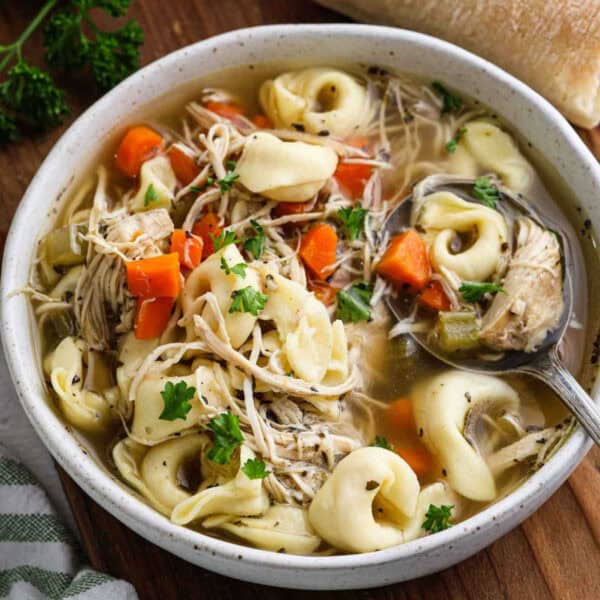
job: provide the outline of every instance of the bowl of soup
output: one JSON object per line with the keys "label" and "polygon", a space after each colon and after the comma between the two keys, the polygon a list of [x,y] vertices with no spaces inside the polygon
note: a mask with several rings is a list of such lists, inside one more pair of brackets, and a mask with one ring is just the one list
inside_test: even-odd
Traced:
{"label": "bowl of soup", "polygon": [[[574,131],[545,100],[500,69],[448,43],[402,30],[356,25],[293,25],[235,31],[179,50],[139,71],[91,107],[57,143],[30,185],[13,221],[2,266],[3,338],[10,369],[23,407],[50,452],[87,493],[138,534],[193,563],[230,576],[271,585],[328,589],[372,587],[432,573],[472,555],[526,518],[563,482],[589,447],[589,441],[549,388],[520,374],[481,375],[450,367],[427,354],[415,340],[427,332],[446,350],[488,356],[533,351],[561,318],[564,272],[574,284],[573,314],[560,345],[565,363],[594,394],[597,283],[589,277],[599,265],[592,234],[600,214],[593,202],[600,185],[600,171]],[[418,208],[410,221],[391,235],[386,220],[409,195]],[[504,208],[508,195],[539,219],[510,215]],[[548,221],[570,242],[565,258]],[[458,180],[469,189],[469,200],[447,187]],[[389,310],[391,301],[405,309],[401,318]]]}

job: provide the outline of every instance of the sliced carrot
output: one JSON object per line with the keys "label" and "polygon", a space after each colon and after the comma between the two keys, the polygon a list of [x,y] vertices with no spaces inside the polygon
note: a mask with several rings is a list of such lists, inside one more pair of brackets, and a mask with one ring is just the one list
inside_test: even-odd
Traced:
{"label": "sliced carrot", "polygon": [[177,178],[184,186],[188,185],[196,178],[200,171],[200,170],[194,159],[195,158],[176,145],[172,145],[168,152],[169,159],[174,172]]}
{"label": "sliced carrot", "polygon": [[115,156],[116,165],[124,174],[130,177],[137,177],[144,162],[158,152],[164,142],[162,136],[155,131],[145,126],[137,126],[129,129],[121,140]]}
{"label": "sliced carrot", "polygon": [[204,244],[202,238],[194,236],[190,232],[179,229],[175,229],[171,237],[170,253],[178,253],[180,264],[187,269],[194,269],[202,261],[203,248]]}
{"label": "sliced carrot", "polygon": [[411,229],[393,238],[376,268],[378,273],[399,285],[405,286],[414,293],[423,289],[430,279],[431,269],[425,242],[415,230]]}
{"label": "sliced carrot", "polygon": [[334,176],[343,193],[353,199],[358,199],[363,197],[365,186],[372,174],[373,170],[372,166],[363,164],[347,163],[340,162],[337,167]]}
{"label": "sliced carrot", "polygon": [[270,120],[263,114],[257,114],[252,117],[251,121],[259,128],[264,129],[271,129],[273,126]]}
{"label": "sliced carrot", "polygon": [[362,136],[358,135],[350,138],[346,140],[346,144],[354,147],[364,151],[365,152],[370,152],[371,146],[368,136]]}
{"label": "sliced carrot", "polygon": [[433,310],[440,311],[448,311],[451,307],[451,303],[440,282],[436,280],[433,280],[427,285],[418,297],[418,301],[423,305]]}
{"label": "sliced carrot", "polygon": [[433,467],[434,463],[432,455],[430,453],[423,445],[419,444],[418,446],[395,448],[396,453],[408,463],[418,477],[422,477],[430,473]]}
{"label": "sliced carrot", "polygon": [[142,298],[138,298],[134,329],[134,334],[137,339],[151,339],[159,336],[165,330],[171,315],[174,298],[152,298],[146,299]]}
{"label": "sliced carrot", "polygon": [[308,289],[314,292],[317,299],[321,301],[324,305],[329,306],[333,304],[336,300],[336,295],[340,288],[331,285],[324,281],[316,280],[308,280]]}
{"label": "sliced carrot", "polygon": [[126,266],[128,287],[131,295],[146,298],[166,297],[173,298],[178,296],[181,284],[179,258],[178,253],[174,252],[169,254],[128,262]]}
{"label": "sliced carrot", "polygon": [[390,424],[397,428],[405,430],[415,430],[416,426],[414,418],[412,401],[408,398],[399,398],[390,404],[386,412],[386,417]]}
{"label": "sliced carrot", "polygon": [[217,214],[208,211],[204,216],[195,223],[192,229],[193,234],[200,237],[203,242],[203,250],[202,257],[205,258],[214,253],[214,244],[211,235],[216,238],[222,232],[221,221]]}
{"label": "sliced carrot", "polygon": [[216,102],[208,102],[203,106],[207,109],[226,119],[233,120],[237,117],[246,115],[243,107],[236,103]]}
{"label": "sliced carrot", "polygon": [[298,214],[302,214],[308,211],[314,202],[311,200],[307,202],[280,202],[272,209],[274,216],[279,217]]}
{"label": "sliced carrot", "polygon": [[338,238],[335,229],[327,224],[319,224],[314,226],[303,236],[300,247],[300,255],[307,268],[319,279],[324,279],[333,272],[333,266],[336,260],[336,253]]}

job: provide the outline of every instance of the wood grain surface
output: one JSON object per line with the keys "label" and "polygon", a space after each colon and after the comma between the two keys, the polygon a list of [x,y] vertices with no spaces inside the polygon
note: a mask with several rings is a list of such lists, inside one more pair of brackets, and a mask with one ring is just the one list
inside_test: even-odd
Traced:
{"label": "wood grain surface", "polygon": [[[130,531],[90,499],[59,469],[59,473],[79,527],[90,562],[94,567],[132,582],[142,600],[162,600],[195,598],[248,600],[258,598],[266,600],[297,599],[308,597],[373,600],[427,599],[440,600],[465,598],[479,600],[506,598],[523,599],[600,600],[600,509],[600,450],[594,449],[555,495],[525,523],[486,549],[455,567],[435,575],[380,589],[363,591],[308,593],[247,584],[213,574],[185,562],[149,543]],[[146,33],[143,65],[182,46],[209,36],[241,27],[270,23],[331,22],[345,20],[341,16],[325,10],[306,0],[139,0],[131,13],[141,21]],[[64,83],[72,90],[68,97],[74,111],[63,127],[0,151],[0,244],[4,241],[12,216],[36,169],[64,130],[94,99],[89,89],[67,79]],[[3,0],[0,4],[0,44],[8,42],[26,25],[41,3],[30,0]],[[40,39],[36,37],[27,48],[27,56],[41,61]]]}

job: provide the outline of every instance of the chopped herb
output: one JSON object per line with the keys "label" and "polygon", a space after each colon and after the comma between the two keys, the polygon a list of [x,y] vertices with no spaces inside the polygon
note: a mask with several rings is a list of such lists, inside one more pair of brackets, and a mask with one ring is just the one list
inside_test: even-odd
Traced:
{"label": "chopped herb", "polygon": [[203,184],[199,186],[192,186],[190,189],[191,192],[196,193],[200,193],[206,190],[207,188],[215,183],[215,181],[213,177],[207,177],[206,181]]}
{"label": "chopped herb", "polygon": [[466,302],[475,303],[481,300],[486,293],[506,293],[504,289],[498,284],[483,282],[463,282],[459,288],[459,291]]}
{"label": "chopped herb", "polygon": [[346,322],[357,322],[370,320],[371,312],[369,303],[373,292],[373,286],[364,282],[361,283],[352,285],[348,290],[340,290],[337,294],[337,303],[338,301],[336,316]]}
{"label": "chopped herb", "polygon": [[230,267],[227,262],[225,258],[222,256],[220,261],[221,265],[221,269],[228,275],[233,274],[237,275],[243,279],[246,275],[245,269],[247,268],[247,264],[243,263],[239,263],[235,265]]}
{"label": "chopped herb", "polygon": [[255,316],[265,307],[268,297],[267,295],[260,292],[251,286],[246,287],[235,291],[231,294],[232,301],[229,309],[229,313],[240,312],[247,312]]}
{"label": "chopped herb", "polygon": [[268,476],[272,472],[266,470],[266,466],[265,462],[259,459],[248,459],[242,467],[242,470],[246,475],[249,479],[262,479]]}
{"label": "chopped herb", "polygon": [[196,392],[196,388],[192,386],[188,386],[185,381],[180,381],[174,385],[171,381],[167,381],[161,393],[164,404],[164,408],[159,417],[159,419],[170,421],[178,419],[186,419],[187,414],[192,409],[190,401],[194,396]]}
{"label": "chopped herb", "polygon": [[227,170],[234,171],[237,165],[236,161],[232,160],[228,160],[226,163]]}
{"label": "chopped herb", "polygon": [[354,241],[364,232],[365,220],[369,212],[368,209],[364,209],[360,202],[354,207],[342,208],[338,210],[338,215],[344,226],[349,240]]}
{"label": "chopped herb", "polygon": [[475,197],[488,207],[492,209],[496,209],[496,202],[500,199],[499,192],[496,186],[494,186],[488,177],[480,177],[474,181],[473,188],[473,193]]}
{"label": "chopped herb", "polygon": [[235,232],[227,230],[222,230],[216,237],[211,233],[208,234],[213,243],[215,253],[228,245],[237,243],[241,241],[236,236]]}
{"label": "chopped herb", "polygon": [[449,153],[453,153],[456,151],[458,142],[462,139],[467,132],[467,128],[460,128],[456,133],[454,138],[449,141],[446,145],[446,149]]}
{"label": "chopped herb", "polygon": [[375,440],[371,446],[376,447],[385,448],[383,449],[392,450],[391,446],[385,437],[381,436],[376,436]]}
{"label": "chopped herb", "polygon": [[430,504],[425,516],[425,520],[422,525],[423,529],[431,533],[436,533],[452,526],[451,517],[451,512],[454,507],[453,505],[444,505],[438,506]]}
{"label": "chopped herb", "polygon": [[238,416],[234,415],[229,412],[225,412],[210,420],[207,427],[214,433],[213,444],[208,453],[208,459],[219,464],[229,464],[232,454],[243,441],[243,436],[240,429]]}
{"label": "chopped herb", "polygon": [[459,111],[462,106],[462,102],[461,98],[447,90],[447,89],[444,85],[437,81],[432,82],[432,88],[442,96],[443,100],[442,114]]}
{"label": "chopped herb", "polygon": [[151,202],[155,202],[159,200],[158,192],[157,193],[153,183],[150,183],[145,193],[144,198],[144,207],[148,207]]}
{"label": "chopped herb", "polygon": [[223,194],[231,190],[234,183],[238,178],[239,180],[239,175],[234,173],[236,166],[235,161],[227,161],[226,165],[228,169],[225,176],[221,179],[217,181],[217,185],[218,185],[221,192]]}
{"label": "chopped herb", "polygon": [[243,248],[254,256],[255,259],[259,259],[263,254],[265,246],[265,236],[263,227],[255,220],[249,221],[256,232],[256,235],[247,239],[244,243]]}

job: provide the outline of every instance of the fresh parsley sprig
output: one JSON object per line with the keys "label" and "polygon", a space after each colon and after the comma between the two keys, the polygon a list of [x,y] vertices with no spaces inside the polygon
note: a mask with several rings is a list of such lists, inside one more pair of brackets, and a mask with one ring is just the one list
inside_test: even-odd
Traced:
{"label": "fresh parsley sprig", "polygon": [[210,420],[208,427],[213,433],[213,444],[208,453],[208,459],[219,464],[228,464],[234,451],[243,443],[243,436],[239,424],[239,417],[229,412],[224,412]]}
{"label": "fresh parsley sprig", "polygon": [[192,407],[190,403],[196,392],[196,388],[192,386],[188,386],[185,381],[180,381],[174,385],[171,381],[167,381],[161,393],[164,404],[163,410],[159,416],[161,420],[173,421],[177,419],[186,419],[187,415]]}
{"label": "fresh parsley sprig", "polygon": [[338,216],[342,222],[347,236],[350,241],[356,240],[364,231],[365,225],[365,221],[369,212],[368,209],[363,208],[360,202],[356,206],[352,207],[342,208],[338,210]]}
{"label": "fresh parsley sprig", "polygon": [[444,530],[452,526],[453,524],[451,520],[452,516],[451,510],[455,507],[452,505],[442,505],[438,506],[433,504],[430,504],[425,515],[425,519],[421,527],[427,532],[434,533]]}
{"label": "fresh parsley sprig", "polygon": [[450,141],[446,143],[446,148],[447,152],[452,153],[456,152],[457,146],[459,142],[464,136],[467,132],[467,128],[460,128],[456,133],[454,137]]}
{"label": "fresh parsley sprig", "polygon": [[385,437],[381,436],[376,436],[375,441],[370,445],[373,447],[378,447],[389,450],[392,450],[392,448],[388,441]]}
{"label": "fresh parsley sprig", "polygon": [[500,196],[498,188],[494,185],[488,177],[483,176],[476,179],[473,185],[473,195],[486,206],[492,209],[496,208],[497,201],[500,200]]}
{"label": "fresh parsley sprig", "polygon": [[235,232],[227,230],[222,230],[216,237],[211,233],[208,234],[213,243],[214,251],[217,252],[226,246],[230,244],[235,244],[241,241],[241,240],[237,238]]}
{"label": "fresh parsley sprig", "polygon": [[434,81],[432,84],[432,88],[442,96],[443,101],[442,114],[453,112],[458,112],[462,107],[462,99],[448,90],[440,81]]}
{"label": "fresh parsley sprig", "polygon": [[243,246],[244,250],[252,254],[255,259],[260,259],[264,251],[266,238],[265,237],[264,229],[256,220],[251,220],[250,222],[256,234],[252,237],[246,239]]}
{"label": "fresh parsley sprig", "polygon": [[466,302],[473,303],[479,302],[486,293],[506,293],[504,289],[498,284],[486,282],[464,282],[459,286],[459,291]]}
{"label": "fresh parsley sprig", "polygon": [[345,322],[353,322],[368,321],[371,316],[370,302],[373,292],[373,286],[364,282],[352,285],[348,290],[340,290],[337,294],[337,306],[336,317]]}
{"label": "fresh parsley sprig", "polygon": [[235,181],[239,179],[239,175],[234,172],[236,167],[236,162],[231,160],[226,162],[227,169],[226,174],[223,178],[218,180],[217,183],[222,194],[229,192],[232,188]]}
{"label": "fresh parsley sprig", "polygon": [[235,291],[231,294],[232,301],[229,309],[229,313],[242,312],[248,312],[254,316],[258,316],[258,314],[265,306],[268,299],[267,295],[260,292],[251,286],[246,287]]}
{"label": "fresh parsley sprig", "polygon": [[150,183],[145,192],[144,197],[144,207],[148,207],[151,202],[155,202],[159,200],[158,194],[153,183]]}
{"label": "fresh parsley sprig", "polygon": [[269,475],[271,471],[266,470],[266,464],[264,461],[254,458],[256,459],[248,459],[241,468],[241,469],[248,478],[253,480],[258,479],[263,479]]}
{"label": "fresh parsley sprig", "polygon": [[226,260],[222,255],[220,261],[220,268],[228,275],[233,274],[237,275],[242,278],[246,278],[246,269],[248,265],[245,263],[239,263],[230,267]]}

